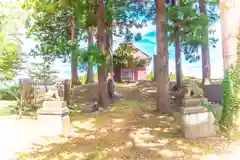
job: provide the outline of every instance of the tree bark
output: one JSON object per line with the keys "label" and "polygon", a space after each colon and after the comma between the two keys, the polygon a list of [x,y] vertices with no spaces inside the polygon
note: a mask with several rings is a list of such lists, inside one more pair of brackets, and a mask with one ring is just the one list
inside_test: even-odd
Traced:
{"label": "tree bark", "polygon": [[[105,45],[105,30],[104,11],[104,0],[96,0],[97,8],[97,45],[102,54],[106,54]],[[106,64],[103,64],[98,66],[98,74],[99,92],[99,104],[103,107],[107,107],[109,104],[109,98],[107,90],[107,69]]]}
{"label": "tree bark", "polygon": [[[90,83],[94,82],[93,77],[93,65],[90,61],[88,64],[87,76],[86,83]],[[88,30],[88,47],[92,46],[93,44],[93,32],[92,27],[89,27]]]}
{"label": "tree bark", "polygon": [[168,69],[168,46],[166,41],[165,32],[165,23],[166,19],[165,14],[166,13],[165,8],[165,1],[161,0],[155,0],[156,8],[156,29],[157,37],[156,35],[157,47],[156,66],[156,74],[157,94],[157,100],[156,107],[157,111],[161,112],[162,113],[168,113],[170,104],[169,103],[169,88]]}
{"label": "tree bark", "polygon": [[[77,57],[73,49],[71,51],[71,74],[72,86],[75,86],[80,84],[78,78],[78,71],[77,64],[78,66]],[[71,34],[70,38],[72,41],[76,41],[76,21],[74,16],[72,16],[71,23]]]}
{"label": "tree bark", "polygon": [[114,85],[113,68],[113,55],[112,51],[113,39],[112,30],[111,26],[112,22],[110,22],[110,23],[106,28],[106,51],[108,52],[107,65],[108,79],[107,77],[108,88],[108,92],[109,98],[113,98],[114,96]]}
{"label": "tree bark", "polygon": [[[236,65],[237,57],[237,41],[238,43],[237,37],[237,33],[238,29],[237,29],[239,26],[238,19],[240,19],[240,12],[239,8],[240,4],[240,1],[236,0],[233,1],[233,3],[229,3],[229,4],[225,1],[220,2],[220,12],[221,28],[222,50],[223,60],[223,64],[224,72],[227,73],[232,67]],[[229,19],[229,17],[233,17],[233,19]],[[232,23],[232,22],[236,22],[237,23]]]}
{"label": "tree bark", "polygon": [[113,55],[112,51],[113,45],[113,38],[111,25],[109,26],[107,26],[106,29],[106,50],[108,53],[109,54],[108,59],[108,64],[107,62],[108,66],[108,71],[113,77]]}
{"label": "tree bark", "polygon": [[175,40],[175,59],[176,75],[176,86],[178,89],[182,88],[182,71],[181,58],[181,54],[180,41],[178,36]]}
{"label": "tree bark", "polygon": [[[210,71],[211,73],[210,66],[210,61],[209,48],[208,41],[206,43],[202,44],[201,50],[202,52],[202,84],[210,84],[211,82],[211,78]],[[200,10],[201,14],[206,15],[206,0],[200,0]],[[208,39],[208,26],[206,26],[204,34],[204,36]]]}
{"label": "tree bark", "polygon": [[175,40],[175,58],[176,74],[176,87],[178,88],[182,88],[182,65],[181,61],[182,63],[181,56],[181,50],[179,37],[178,36]]}
{"label": "tree bark", "polygon": [[[176,86],[178,89],[182,88],[182,72],[181,57],[181,51],[180,40],[178,35],[177,34],[174,42],[175,46],[175,66],[176,70],[175,68],[176,74]],[[179,5],[179,0],[174,0],[176,1],[172,1],[172,5],[180,6]],[[178,31],[178,27],[177,30],[175,31]]]}

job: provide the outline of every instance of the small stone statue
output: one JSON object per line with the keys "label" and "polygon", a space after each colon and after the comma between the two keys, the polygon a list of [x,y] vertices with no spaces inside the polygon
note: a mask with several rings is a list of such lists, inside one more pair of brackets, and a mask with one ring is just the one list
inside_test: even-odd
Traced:
{"label": "small stone statue", "polygon": [[57,83],[56,86],[57,91],[60,98],[63,99],[64,95],[64,86],[62,81],[61,83]]}
{"label": "small stone statue", "polygon": [[203,97],[203,91],[198,85],[195,81],[191,80],[188,80],[184,82],[183,87],[184,98],[197,97]]}
{"label": "small stone statue", "polygon": [[50,88],[49,91],[45,93],[44,100],[47,101],[53,101],[60,100],[60,98],[58,94],[58,91],[52,91]]}

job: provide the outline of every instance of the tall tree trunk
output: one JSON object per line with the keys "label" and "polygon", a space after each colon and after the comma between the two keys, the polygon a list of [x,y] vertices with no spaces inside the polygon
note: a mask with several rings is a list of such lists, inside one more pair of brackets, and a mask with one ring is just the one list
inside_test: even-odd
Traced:
{"label": "tall tree trunk", "polygon": [[[102,54],[106,54],[105,45],[105,30],[104,11],[104,0],[96,0],[97,8],[97,45],[100,50]],[[98,66],[98,71],[99,95],[99,104],[103,106],[103,107],[107,107],[109,104],[109,98],[107,90],[107,82],[106,84],[107,76],[107,69],[106,64],[104,64]]]}
{"label": "tall tree trunk", "polygon": [[165,34],[165,24],[166,20],[165,13],[166,13],[165,8],[165,1],[161,0],[155,0],[156,8],[156,29],[157,37],[156,35],[157,47],[156,66],[156,71],[157,97],[157,101],[156,105],[157,111],[162,112],[160,113],[165,113],[169,112],[169,88],[168,69],[168,47]]}
{"label": "tall tree trunk", "polygon": [[[210,67],[210,63],[209,48],[208,41],[206,43],[202,44],[201,51],[202,49],[202,84],[210,84],[211,82]],[[204,15],[206,15],[206,0],[200,0],[200,12]],[[208,39],[208,26],[206,26],[204,34],[204,36]]]}
{"label": "tall tree trunk", "polygon": [[[94,82],[93,77],[93,65],[90,61],[88,64],[87,76],[86,83],[90,83]],[[93,32],[92,27],[89,27],[88,30],[88,47],[92,46],[93,44]]]}
{"label": "tall tree trunk", "polygon": [[[79,85],[78,74],[78,70],[77,65],[78,65],[76,53],[75,52],[73,48],[71,51],[71,74],[72,86],[74,86]],[[71,34],[70,38],[72,41],[76,41],[76,21],[74,16],[72,16],[71,23]]]}
{"label": "tall tree trunk", "polygon": [[[175,46],[175,60],[176,76],[176,87],[179,88],[177,89],[182,88],[182,72],[181,57],[181,53],[180,40],[178,34],[174,42]],[[174,2],[173,0],[173,5],[174,5],[178,6],[179,4],[179,0],[175,0]]]}
{"label": "tall tree trunk", "polygon": [[113,75],[113,54],[112,50],[113,46],[113,40],[112,29],[111,25],[110,25],[106,27],[106,50],[108,53],[109,54],[108,59],[108,71],[111,75],[112,77]]}
{"label": "tall tree trunk", "polygon": [[182,88],[182,71],[181,58],[181,54],[180,41],[178,36],[175,40],[175,59],[176,75],[176,87],[179,88],[177,89]]}
{"label": "tall tree trunk", "polygon": [[113,69],[113,55],[112,50],[113,40],[112,29],[111,25],[112,27],[112,22],[110,22],[106,28],[106,51],[108,52],[107,65],[108,79],[107,77],[108,83],[108,94],[110,98],[113,98],[114,96],[114,86]]}
{"label": "tall tree trunk", "polygon": [[[240,9],[239,11],[240,1],[238,0],[233,0],[232,3],[228,3],[228,1],[221,1],[220,4],[220,10],[221,30],[222,48],[223,60],[223,64],[224,72],[226,73],[230,70],[232,66],[236,65],[237,55],[237,41],[238,43],[237,37],[237,33],[239,25],[238,21],[240,18]],[[228,17],[232,17],[231,19]]]}

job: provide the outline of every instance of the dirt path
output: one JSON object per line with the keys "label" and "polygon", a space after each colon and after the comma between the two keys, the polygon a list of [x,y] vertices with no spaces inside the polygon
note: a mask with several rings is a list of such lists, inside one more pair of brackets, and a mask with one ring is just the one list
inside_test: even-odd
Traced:
{"label": "dirt path", "polygon": [[[70,137],[48,137],[38,138],[37,120],[17,120],[14,118],[4,119],[0,119],[1,132],[0,133],[0,160],[13,160],[17,159],[22,160],[125,160],[135,160],[139,159],[144,160],[199,160],[207,154],[214,154],[222,152],[228,142],[220,136],[196,140],[187,140],[182,138],[179,125],[175,122],[173,117],[169,115],[160,115],[154,111],[155,107],[155,88],[148,84],[136,86],[123,84],[118,86],[118,90],[124,97],[120,99],[117,99],[110,109],[106,109],[100,113],[88,114],[80,114],[71,117],[73,133]],[[13,157],[15,152],[20,152],[15,159]],[[236,153],[235,151],[231,156]]]}
{"label": "dirt path", "polygon": [[201,159],[202,160],[239,160],[240,158],[240,141],[235,141],[233,142],[226,148],[224,152],[218,155],[215,154],[206,156]]}
{"label": "dirt path", "polygon": [[1,129],[0,134],[0,152],[1,150],[0,159],[3,160],[12,160],[16,152],[25,151],[32,145],[30,144],[36,140],[37,140],[38,135],[37,134],[37,124],[36,120],[27,119],[23,120],[16,120],[16,116],[11,116],[7,117],[1,117],[0,120],[0,125]]}
{"label": "dirt path", "polygon": [[215,137],[198,140],[187,140],[182,138],[179,127],[172,117],[169,115],[160,115],[152,110],[155,110],[154,93],[154,89],[149,86],[138,86],[138,87],[122,85],[118,89],[124,97],[121,99],[115,101],[111,108],[97,114],[81,114],[77,116],[71,117],[73,131],[73,135],[67,138],[61,137],[47,137],[39,143],[34,144],[31,152],[23,152],[19,154],[18,159],[27,160],[90,160],[135,160],[139,159],[146,160],[198,160],[205,154],[209,154],[219,152],[224,148],[221,137]]}

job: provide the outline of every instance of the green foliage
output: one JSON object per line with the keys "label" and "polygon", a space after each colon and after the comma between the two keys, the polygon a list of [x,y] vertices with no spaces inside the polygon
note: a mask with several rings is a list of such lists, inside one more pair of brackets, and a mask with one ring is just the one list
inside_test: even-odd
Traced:
{"label": "green foliage", "polygon": [[[38,43],[31,53],[35,56],[48,56],[54,59],[59,58],[65,62],[69,60],[74,60],[71,62],[76,64],[75,60],[80,51],[79,50],[79,46],[78,42],[81,40],[83,32],[84,32],[83,28],[84,14],[83,16],[84,8],[84,1],[72,0],[71,1],[67,0],[58,0],[49,2],[48,0],[42,0],[44,1],[36,0],[25,0],[23,4],[23,8],[34,10],[31,13],[27,22],[28,35],[32,38],[34,38]],[[76,35],[74,35],[74,39],[71,40],[71,33],[70,28],[73,26],[72,21],[75,21],[76,26]]]}
{"label": "green foliage", "polygon": [[[207,7],[207,16],[200,14],[199,9],[199,1],[193,0],[181,0],[178,6],[172,4],[171,1],[166,1],[167,6],[166,9],[167,20],[166,27],[166,37],[168,37],[168,42],[173,43],[176,37],[179,37],[181,42],[181,50],[184,54],[186,59],[190,62],[194,62],[200,59],[198,48],[199,49],[200,45],[207,42],[214,47],[217,41],[215,34],[216,31],[209,26],[209,35],[208,39],[204,34],[205,26],[214,24],[219,18],[217,10],[218,9],[217,0],[210,1],[206,1]],[[155,4],[153,4],[147,12],[147,17],[154,21],[156,17],[155,10]]]}
{"label": "green foliage", "polygon": [[78,78],[82,85],[84,85],[86,82],[87,77],[85,73],[84,75],[78,77]]}
{"label": "green foliage", "polygon": [[113,67],[116,68],[128,68],[143,67],[146,62],[138,57],[134,57],[135,47],[127,43],[122,43],[115,51],[113,57]]}
{"label": "green foliage", "polygon": [[19,97],[20,95],[20,86],[18,85],[9,85],[11,86],[7,86],[5,87],[0,89],[0,100],[17,100],[16,96]]}
{"label": "green foliage", "polygon": [[[51,1],[51,3],[47,0],[26,0],[23,4],[23,8],[33,10],[29,19],[27,25],[29,36],[34,37],[40,43],[35,47],[42,52],[33,51],[32,53],[35,55],[42,55],[42,54],[54,57],[55,58],[62,58],[65,62],[67,58],[71,58],[70,54],[73,48],[79,55],[79,46],[78,42],[81,40],[86,39],[86,31],[89,26],[96,26],[96,6],[93,1],[85,0],[80,1],[78,0],[61,0]],[[142,22],[136,21],[136,16],[140,17],[144,12],[144,8],[142,8],[143,4],[138,4],[132,0],[128,0],[124,2],[117,0],[108,0],[105,5],[105,16],[106,24],[112,27],[113,33],[115,36],[119,36],[128,35],[129,28],[136,26],[140,27]],[[77,31],[75,44],[70,41],[69,35],[69,31],[71,24],[71,19],[74,15],[76,22],[76,27]],[[132,9],[136,8],[133,14]],[[111,23],[114,21],[114,24]],[[139,35],[136,37],[140,37]]]}
{"label": "green foliage", "polygon": [[172,81],[176,79],[175,73],[174,75],[172,72],[169,74],[169,80]]}
{"label": "green foliage", "polygon": [[96,45],[95,44],[91,46],[86,50],[81,52],[78,56],[78,61],[79,63],[83,63],[85,64],[91,62],[89,63],[100,65],[105,65],[106,63],[106,55],[102,54]]}
{"label": "green foliage", "polygon": [[[65,61],[70,57],[69,53],[71,53],[71,45],[73,45],[69,39],[69,35],[70,21],[69,17],[65,15],[69,12],[65,11],[57,10],[55,13],[51,14],[43,12],[35,12],[34,18],[30,19],[27,26],[28,30],[28,36],[29,36],[40,43],[31,51],[32,55],[37,56],[51,56],[51,58],[61,58]],[[35,23],[31,22],[34,21]]]}
{"label": "green foliage", "polygon": [[147,76],[146,80],[147,79],[149,81],[153,81],[154,77],[152,70]]}
{"label": "green foliage", "polygon": [[224,79],[222,82],[223,94],[223,109],[221,118],[220,123],[221,129],[224,131],[229,131],[229,129],[233,129],[232,128],[235,124],[236,126],[235,121],[239,118],[238,115],[237,115],[240,109],[240,63],[240,29],[238,33],[238,37],[237,54],[238,58],[236,62],[236,65],[231,67],[232,68],[227,71],[226,71]]}
{"label": "green foliage", "polygon": [[174,5],[167,8],[167,15],[168,19],[170,22],[168,24],[167,31],[169,34],[169,41],[173,43],[176,37],[179,37],[181,41],[181,45],[182,51],[185,55],[186,60],[190,61],[188,62],[193,62],[199,60],[198,49],[200,44],[202,44],[209,40],[207,38],[204,34],[205,27],[208,25],[208,20],[207,16],[203,15],[202,15],[192,6],[196,5],[196,3],[195,1],[183,0],[184,1],[180,1],[179,6]]}
{"label": "green foliage", "polygon": [[[239,80],[240,72],[236,72],[236,70],[232,70],[227,72],[224,79],[222,83],[223,89],[223,110],[220,122],[221,129],[224,131],[226,131],[232,127],[234,111],[235,113],[239,108],[239,104],[240,100],[237,95],[238,95],[238,90],[236,90],[240,88]],[[238,79],[238,83],[237,81]]]}
{"label": "green foliage", "polygon": [[19,3],[20,2],[0,2],[0,9],[1,7],[0,16],[0,73],[4,75],[2,76],[7,79],[11,79],[15,77],[16,75],[17,69],[22,61],[21,58],[21,46],[22,42],[21,40],[22,36],[20,31],[23,26],[25,16],[23,11],[22,9],[18,7]]}
{"label": "green foliage", "polygon": [[32,67],[28,70],[28,73],[30,77],[39,81],[40,80],[44,81],[45,82],[51,80],[49,81],[54,81],[57,77],[56,75],[58,72],[52,69],[51,63],[51,59],[47,59],[46,56],[43,61],[44,62],[32,63]]}
{"label": "green foliage", "polygon": [[112,28],[113,34],[114,35],[120,37],[118,36],[123,36],[125,40],[129,42],[130,41],[134,39],[139,40],[140,37],[141,39],[141,33],[137,33],[136,35],[130,32],[130,29],[134,27],[139,28],[143,27],[148,19],[146,16],[146,10],[148,10],[151,5],[149,4],[153,4],[151,1],[147,0],[141,0],[137,1],[133,0],[124,0],[126,1],[118,0],[107,0],[105,6],[106,11],[106,15],[105,20],[106,20],[106,24]]}

